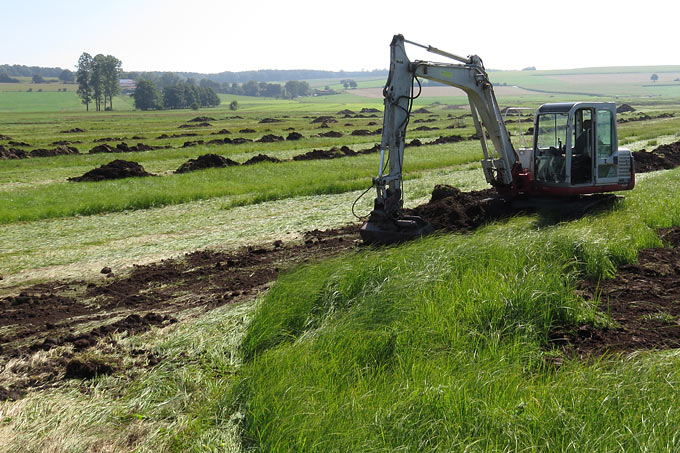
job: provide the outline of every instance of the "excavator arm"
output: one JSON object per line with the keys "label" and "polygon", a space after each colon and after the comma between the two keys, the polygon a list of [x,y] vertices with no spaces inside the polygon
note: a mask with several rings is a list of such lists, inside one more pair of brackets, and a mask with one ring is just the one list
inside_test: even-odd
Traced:
{"label": "excavator arm", "polygon": [[[424,78],[459,88],[467,94],[475,127],[482,146],[484,157],[482,165],[487,182],[501,190],[511,188],[516,180],[516,174],[522,170],[518,157],[512,145],[494,94],[493,88],[480,58],[476,55],[464,58],[429,46],[425,46],[405,40],[402,35],[395,35],[391,44],[390,70],[384,91],[384,116],[378,177],[373,179],[377,194],[369,221],[360,228],[364,242],[391,242],[408,239],[429,233],[432,228],[419,218],[399,216],[403,203],[402,196],[403,166],[406,129],[408,125],[413,98],[414,80]],[[422,47],[431,52],[460,62],[462,64],[452,64],[417,61],[411,62],[406,55],[405,46],[406,42]],[[487,133],[494,150],[489,149],[486,139]]]}

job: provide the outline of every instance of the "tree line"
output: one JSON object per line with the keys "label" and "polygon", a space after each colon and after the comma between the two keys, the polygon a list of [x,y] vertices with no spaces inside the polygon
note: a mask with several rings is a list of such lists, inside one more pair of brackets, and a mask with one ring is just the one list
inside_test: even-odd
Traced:
{"label": "tree line", "polygon": [[160,89],[153,80],[146,80],[142,79],[137,82],[135,91],[133,95],[135,108],[142,110],[169,109],[177,109],[188,108],[197,109],[200,107],[211,107],[219,105],[221,101],[215,91],[208,87],[197,86],[194,82],[190,81],[184,82],[178,82]]}
{"label": "tree line", "polygon": [[[122,70],[122,62],[112,55],[107,55],[99,54],[93,57],[89,53],[85,52],[79,57],[75,78],[78,85],[77,93],[89,112],[89,104],[94,103],[97,111],[112,109],[112,98],[120,93],[120,86],[119,81]],[[107,108],[107,98],[109,105]]]}

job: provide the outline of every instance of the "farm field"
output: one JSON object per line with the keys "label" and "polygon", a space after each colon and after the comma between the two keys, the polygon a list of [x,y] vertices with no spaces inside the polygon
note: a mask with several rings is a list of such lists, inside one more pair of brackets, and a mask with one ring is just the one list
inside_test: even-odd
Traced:
{"label": "farm field", "polygon": [[[673,451],[679,449],[679,412],[680,282],[680,169],[652,167],[638,173],[636,188],[612,209],[566,221],[534,212],[457,224],[421,240],[388,248],[359,245],[357,214],[366,215],[372,206],[371,178],[378,172],[382,101],[369,95],[370,81],[361,81],[360,88],[336,96],[291,100],[224,96],[221,108],[138,113],[125,98],[114,100],[114,112],[88,113],[65,97],[23,103],[27,96],[70,93],[0,93],[0,150],[6,158],[0,160],[0,400],[0,449],[4,451],[297,451],[471,450]],[[415,103],[408,132],[405,168],[406,207],[427,207],[436,184],[452,185],[461,203],[472,204],[488,190],[479,162],[483,154],[462,97],[430,86]],[[619,115],[619,144],[637,152],[665,149],[669,159],[680,154],[680,96],[648,97],[641,88],[621,100],[636,109]],[[599,74],[545,74],[554,97],[513,87],[497,91],[501,107],[565,100],[559,82],[580,90],[569,77],[581,77],[586,91],[604,86]],[[532,123],[508,123],[514,144],[529,146],[531,138],[523,135]],[[642,76],[633,73],[624,84],[643,84]],[[598,100],[612,100],[612,92],[601,91]],[[508,84],[525,76],[507,74]],[[119,171],[135,177],[112,179]],[[237,112],[226,106],[237,98]]]}

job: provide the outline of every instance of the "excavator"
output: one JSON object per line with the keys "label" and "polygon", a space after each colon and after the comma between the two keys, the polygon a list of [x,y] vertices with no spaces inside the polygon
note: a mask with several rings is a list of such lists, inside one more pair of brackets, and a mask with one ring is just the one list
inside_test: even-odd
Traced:
{"label": "excavator", "polygon": [[[466,58],[432,47],[406,40],[403,35],[395,35],[390,46],[390,69],[384,90],[384,112],[378,177],[372,179],[377,193],[370,216],[359,230],[364,243],[393,243],[424,236],[434,231],[433,227],[420,217],[403,215],[403,170],[406,133],[414,100],[417,96],[414,81],[421,87],[420,78],[459,88],[467,94],[472,118],[483,153],[481,164],[486,180],[498,192],[498,198],[518,209],[579,209],[583,211],[621,197],[609,192],[634,189],[635,181],[632,151],[618,147],[615,103],[589,102],[548,103],[539,106],[534,119],[532,148],[515,148],[511,141],[489,77],[479,56],[473,55]],[[406,42],[459,63],[441,63],[417,60],[410,62],[405,49]]]}

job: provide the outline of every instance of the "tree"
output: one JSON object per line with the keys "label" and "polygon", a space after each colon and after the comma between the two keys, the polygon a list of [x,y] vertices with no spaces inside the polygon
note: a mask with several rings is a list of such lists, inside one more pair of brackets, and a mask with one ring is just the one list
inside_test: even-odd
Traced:
{"label": "tree", "polygon": [[242,87],[243,91],[246,96],[259,96],[259,85],[256,81],[252,80],[243,84]]}
{"label": "tree", "polygon": [[38,74],[34,74],[32,77],[32,83],[37,84],[44,83],[44,80],[42,76]]}
{"label": "tree", "polygon": [[230,104],[229,106],[230,110],[235,111],[238,109],[238,104],[237,100],[233,100]]}
{"label": "tree", "polygon": [[142,110],[147,110],[156,109],[160,107],[162,103],[161,100],[161,95],[156,85],[153,81],[145,80],[140,80],[137,84],[135,91],[133,95],[135,108]]}
{"label": "tree", "polygon": [[659,76],[656,74],[652,74],[650,78],[653,82],[656,82],[658,80]]}
{"label": "tree", "polygon": [[105,55],[99,54],[92,59],[90,81],[92,89],[92,95],[97,112],[101,110],[102,99],[104,96],[104,85],[103,76]]}
{"label": "tree", "polygon": [[178,85],[170,86],[163,89],[163,107],[167,109],[177,109],[185,107],[186,103],[184,96],[184,90],[182,86]]}
{"label": "tree", "polygon": [[354,89],[357,88],[358,85],[356,81],[354,80],[350,80],[349,82],[350,88]]}
{"label": "tree", "polygon": [[19,79],[13,78],[8,75],[9,74],[2,72],[4,73],[0,73],[0,83],[19,83],[20,81]]}
{"label": "tree", "polygon": [[84,52],[79,58],[77,67],[76,78],[78,85],[77,95],[81,98],[82,103],[86,105],[86,111],[89,111],[89,104],[92,100],[93,92],[91,82],[92,59],[91,55],[86,52]]}
{"label": "tree", "polygon": [[58,78],[63,82],[66,83],[73,83],[75,79],[75,76],[73,72],[68,69],[64,69],[60,74]]}
{"label": "tree", "polygon": [[158,82],[158,85],[161,89],[165,89],[166,87],[175,86],[181,82],[180,78],[174,73],[166,72],[161,75]]}
{"label": "tree", "polygon": [[101,67],[102,75],[101,75],[103,87],[104,99],[104,106],[106,110],[106,98],[109,98],[110,109],[112,109],[112,98],[120,93],[120,77],[122,70],[122,62],[112,55],[107,55],[102,60]]}

